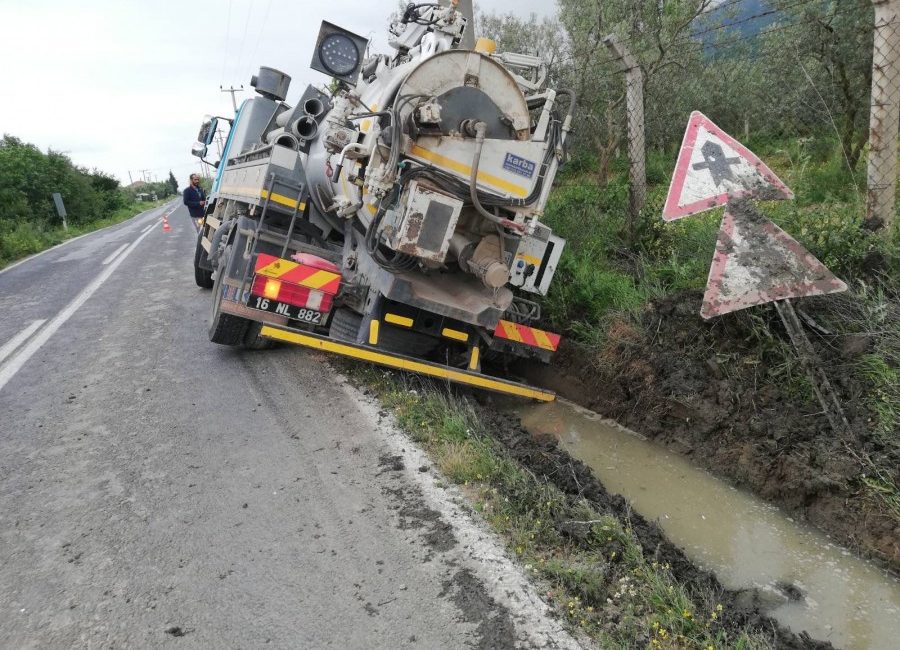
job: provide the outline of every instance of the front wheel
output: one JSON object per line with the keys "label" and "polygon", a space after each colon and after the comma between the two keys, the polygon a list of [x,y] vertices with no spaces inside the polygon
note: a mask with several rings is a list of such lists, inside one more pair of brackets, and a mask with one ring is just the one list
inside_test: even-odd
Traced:
{"label": "front wheel", "polygon": [[212,277],[212,271],[207,270],[200,265],[208,262],[207,254],[202,245],[203,229],[201,228],[197,241],[194,260],[194,267],[195,281],[198,287],[205,289],[209,289],[213,288],[214,284]]}

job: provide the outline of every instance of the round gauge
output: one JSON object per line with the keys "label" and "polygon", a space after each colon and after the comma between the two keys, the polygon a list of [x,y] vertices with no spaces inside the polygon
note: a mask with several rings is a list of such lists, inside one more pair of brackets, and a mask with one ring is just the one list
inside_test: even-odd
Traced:
{"label": "round gauge", "polygon": [[344,34],[332,34],[323,39],[319,48],[319,54],[322,65],[334,76],[345,76],[353,72],[360,63],[360,54],[353,40]]}

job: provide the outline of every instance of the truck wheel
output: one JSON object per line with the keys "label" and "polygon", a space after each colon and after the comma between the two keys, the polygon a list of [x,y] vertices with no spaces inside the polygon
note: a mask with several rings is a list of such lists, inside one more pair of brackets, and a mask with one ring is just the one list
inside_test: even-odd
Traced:
{"label": "truck wheel", "polygon": [[208,332],[209,340],[214,343],[230,346],[238,346],[244,343],[249,320],[229,314],[222,313],[221,306],[225,285],[223,281],[229,261],[233,251],[233,246],[229,245],[221,257],[213,288],[213,299]]}
{"label": "truck wheel", "polygon": [[338,308],[333,312],[329,334],[334,339],[350,342],[355,342],[363,318],[358,314],[347,308]]}
{"label": "truck wheel", "polygon": [[203,231],[201,228],[197,242],[194,260],[194,267],[195,281],[198,287],[205,289],[211,289],[214,284],[212,277],[212,272],[201,267],[201,263],[208,263],[207,254],[201,243],[203,235]]}
{"label": "truck wheel", "polygon": [[438,339],[419,332],[402,329],[382,323],[379,332],[379,347],[408,356],[419,357],[425,357],[436,349],[439,343]]}
{"label": "truck wheel", "polygon": [[[401,329],[382,323],[379,332],[379,342],[377,347],[393,352],[416,357],[424,357],[433,351],[440,342],[433,337],[418,332]],[[363,317],[347,308],[338,308],[333,315],[329,335],[336,339],[355,343]]]}
{"label": "truck wheel", "polygon": [[260,336],[260,332],[263,326],[261,322],[249,321],[247,325],[246,332],[244,338],[243,345],[246,349],[253,350],[263,350],[275,347],[276,341]]}

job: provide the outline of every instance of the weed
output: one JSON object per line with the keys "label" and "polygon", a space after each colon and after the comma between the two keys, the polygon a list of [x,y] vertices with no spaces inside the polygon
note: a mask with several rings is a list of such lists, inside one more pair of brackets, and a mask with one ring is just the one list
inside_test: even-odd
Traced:
{"label": "weed", "polygon": [[673,577],[669,567],[649,559],[627,523],[597,509],[585,499],[567,494],[517,464],[491,436],[470,402],[420,379],[397,375],[370,367],[347,365],[348,373],[371,388],[393,410],[400,425],[431,454],[448,479],[463,486],[482,516],[502,537],[528,573],[550,584],[546,598],[567,623],[599,641],[603,647],[652,646],[654,638],[665,647],[716,648],[766,647],[766,641],[754,632],[726,628],[722,620],[723,612],[712,593],[691,593]]}

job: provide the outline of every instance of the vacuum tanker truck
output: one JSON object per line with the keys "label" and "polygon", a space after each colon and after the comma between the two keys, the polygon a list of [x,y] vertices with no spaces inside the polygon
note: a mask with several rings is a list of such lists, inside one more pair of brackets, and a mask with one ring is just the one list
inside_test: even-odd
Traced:
{"label": "vacuum tanker truck", "polygon": [[[548,88],[546,63],[538,57],[497,51],[494,44],[481,38],[471,50],[463,45],[472,20],[452,5],[411,4],[390,24],[390,54],[368,54],[367,39],[324,21],[314,47],[311,67],[333,79],[328,91],[309,86],[294,106],[285,102],[291,77],[265,66],[249,81],[255,92],[229,120],[228,133],[199,233],[194,263],[197,284],[212,291],[208,331],[212,343],[263,348],[270,341],[287,342],[489,390],[549,401],[553,393],[487,373],[482,362],[493,357],[550,361],[561,337],[538,327],[541,309],[535,298],[547,294],[565,244],[541,219],[557,171],[563,159],[576,99],[570,91]],[[205,119],[192,153],[203,159],[225,117]]]}

